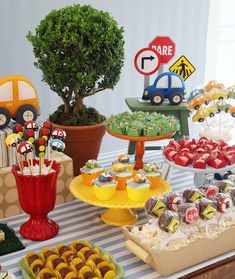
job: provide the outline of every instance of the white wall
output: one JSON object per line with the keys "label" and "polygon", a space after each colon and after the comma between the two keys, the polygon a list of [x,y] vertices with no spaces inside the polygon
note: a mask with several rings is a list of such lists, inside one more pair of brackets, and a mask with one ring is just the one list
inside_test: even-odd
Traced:
{"label": "white wall", "polygon": [[[195,86],[203,84],[205,61],[205,53],[207,30],[209,4],[209,0],[114,0],[110,1],[106,0],[85,0],[81,1],[63,0],[1,0],[0,17],[0,76],[15,73],[19,73],[29,78],[35,85],[40,95],[42,111],[42,116],[44,119],[60,104],[60,100],[55,93],[50,92],[49,88],[45,83],[41,82],[41,73],[33,65],[34,58],[32,51],[32,47],[25,37],[29,30],[33,30],[43,17],[53,9],[59,8],[73,3],[88,4],[100,9],[110,12],[113,16],[125,30],[125,62],[120,81],[113,91],[108,90],[86,100],[87,104],[95,107],[106,116],[127,110],[124,100],[127,97],[141,96],[143,88],[143,77],[134,70],[133,61],[136,52],[142,47],[146,47],[153,38],[158,35],[168,35],[176,42],[176,54],[175,59],[184,54],[196,67],[196,72],[186,83],[187,89],[191,91]],[[102,147],[102,152],[125,147],[127,142],[114,139],[106,135]],[[175,61],[173,59],[165,69],[166,69]]]}

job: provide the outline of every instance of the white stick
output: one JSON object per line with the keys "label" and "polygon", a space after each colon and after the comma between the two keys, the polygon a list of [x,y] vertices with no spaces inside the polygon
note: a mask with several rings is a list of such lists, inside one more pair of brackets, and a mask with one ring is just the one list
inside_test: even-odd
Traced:
{"label": "white stick", "polygon": [[22,175],[23,173],[23,171],[21,163],[20,157],[17,151],[17,149],[15,146],[14,148],[18,162],[19,167],[21,172]]}
{"label": "white stick", "polygon": [[48,175],[50,172],[55,158],[55,151],[52,152],[52,157],[51,162],[49,168]]}

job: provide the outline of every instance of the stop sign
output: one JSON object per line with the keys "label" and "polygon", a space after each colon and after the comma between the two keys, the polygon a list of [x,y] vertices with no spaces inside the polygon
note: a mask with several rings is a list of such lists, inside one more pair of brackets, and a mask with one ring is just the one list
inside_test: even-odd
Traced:
{"label": "stop sign", "polygon": [[153,49],[159,54],[160,58],[160,63],[164,63],[163,64],[167,63],[174,57],[175,53],[175,44],[171,39],[170,37],[162,36],[157,36],[149,45],[149,47]]}

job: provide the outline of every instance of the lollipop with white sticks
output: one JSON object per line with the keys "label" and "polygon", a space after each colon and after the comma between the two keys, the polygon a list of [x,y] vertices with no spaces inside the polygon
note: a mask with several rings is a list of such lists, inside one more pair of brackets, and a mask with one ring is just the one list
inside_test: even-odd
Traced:
{"label": "lollipop with white sticks", "polygon": [[203,89],[199,90],[195,93],[195,90],[188,94],[187,93],[188,108],[194,111],[194,114],[192,118],[193,122],[198,122],[201,126],[200,136],[205,136],[210,139],[219,140],[223,140],[227,142],[233,138],[235,127],[235,93],[234,87],[225,88],[223,84],[215,81],[210,81]]}
{"label": "lollipop with white sticks", "polygon": [[14,148],[13,149],[15,152],[18,162],[21,173],[22,173],[22,166],[21,162],[20,157],[17,151],[17,144],[18,146],[21,142],[21,136],[18,134],[15,133],[8,135],[5,141],[6,145],[10,148]]}
{"label": "lollipop with white sticks", "polygon": [[24,156],[30,170],[30,174],[33,175],[33,172],[32,167],[34,167],[30,164],[30,160],[28,159],[27,161],[27,156],[29,153],[31,160],[32,163],[32,154],[33,146],[29,141],[25,141],[25,142],[20,143],[17,148],[17,151],[20,155],[22,159],[22,156]]}
{"label": "lollipop with white sticks", "polygon": [[57,129],[54,129],[51,135],[52,139],[58,139],[64,141],[66,137],[66,132],[63,130],[59,128],[55,128]]}
{"label": "lollipop with white sticks", "polygon": [[55,151],[59,152],[63,152],[65,148],[65,144],[62,140],[58,139],[53,139],[50,141],[50,145],[52,150],[52,157],[49,169],[49,173],[51,169],[54,161],[55,155]]}

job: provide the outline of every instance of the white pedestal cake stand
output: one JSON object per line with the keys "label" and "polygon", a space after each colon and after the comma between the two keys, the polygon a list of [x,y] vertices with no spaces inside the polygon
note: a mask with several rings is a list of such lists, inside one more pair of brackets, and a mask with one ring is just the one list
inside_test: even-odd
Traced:
{"label": "white pedestal cake stand", "polygon": [[232,169],[235,168],[235,164],[226,166],[227,167],[217,169],[210,167],[205,168],[207,169],[200,169],[194,168],[191,166],[184,167],[176,164],[173,162],[166,159],[164,155],[163,155],[165,162],[170,166],[176,168],[185,172],[190,172],[194,173],[194,183],[196,187],[198,187],[202,185],[205,181],[206,176],[210,174],[218,173],[222,173]]}

